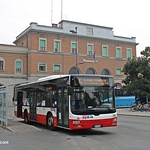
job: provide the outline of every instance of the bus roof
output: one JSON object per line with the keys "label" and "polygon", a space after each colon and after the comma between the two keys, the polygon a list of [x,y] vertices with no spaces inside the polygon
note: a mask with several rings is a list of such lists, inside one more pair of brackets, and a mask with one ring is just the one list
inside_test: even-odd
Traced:
{"label": "bus roof", "polygon": [[50,80],[61,78],[69,76],[70,75],[51,75],[49,76],[48,76],[40,78],[36,81],[26,83],[22,84],[18,84],[17,87],[25,86],[26,85],[30,85],[36,83],[38,83]]}
{"label": "bus roof", "polygon": [[50,80],[61,78],[71,76],[95,76],[106,77],[110,77],[108,78],[112,77],[113,79],[113,76],[109,75],[102,75],[88,74],[71,74],[67,75],[51,75],[46,77],[40,78],[39,77],[38,82],[40,82]]}
{"label": "bus roof", "polygon": [[72,76],[80,76],[78,77],[82,76],[86,76],[84,77],[89,76],[102,77],[113,78],[113,76],[111,75],[107,75],[95,74],[69,74]]}
{"label": "bus roof", "polygon": [[91,77],[92,76],[99,77],[97,76],[109,78],[113,78],[113,76],[109,75],[102,75],[88,74],[69,74],[67,75],[52,75],[40,78],[36,81],[35,81],[28,83],[20,84],[16,87],[26,86],[24,85],[30,85],[36,83],[44,82],[45,81],[57,79],[71,76],[80,76],[78,77],[86,76],[84,77],[90,76]]}
{"label": "bus roof", "polygon": [[40,78],[38,80],[39,82],[44,81],[56,79],[66,77],[70,75],[51,75],[46,77]]}

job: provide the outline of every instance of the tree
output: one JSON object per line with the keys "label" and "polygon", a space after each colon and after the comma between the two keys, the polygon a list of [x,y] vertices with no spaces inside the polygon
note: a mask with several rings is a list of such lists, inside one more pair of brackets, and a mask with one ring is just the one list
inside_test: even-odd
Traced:
{"label": "tree", "polygon": [[124,66],[123,69],[123,71],[126,76],[126,78],[121,82],[125,84],[124,85],[123,88],[128,92],[129,92],[136,96],[143,98],[150,98],[150,47],[146,47],[141,53],[141,57],[135,57],[131,59],[128,59],[128,60]]}

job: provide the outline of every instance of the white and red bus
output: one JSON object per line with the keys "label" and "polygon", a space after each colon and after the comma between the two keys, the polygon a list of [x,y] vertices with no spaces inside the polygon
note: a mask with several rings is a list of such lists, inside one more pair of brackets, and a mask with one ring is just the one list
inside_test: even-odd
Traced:
{"label": "white and red bus", "polygon": [[33,121],[46,125],[53,131],[56,127],[65,128],[71,130],[87,129],[117,126],[117,113],[115,107],[114,82],[113,76],[97,75],[87,75],[75,74],[73,75],[54,75],[41,78],[35,82],[17,85],[14,89],[15,111],[14,110],[15,116],[24,118],[24,122]]}

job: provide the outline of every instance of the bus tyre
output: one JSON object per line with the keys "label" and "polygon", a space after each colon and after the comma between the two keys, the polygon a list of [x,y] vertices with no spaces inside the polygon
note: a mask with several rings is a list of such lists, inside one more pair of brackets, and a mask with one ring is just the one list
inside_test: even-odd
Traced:
{"label": "bus tyre", "polygon": [[50,112],[47,117],[47,125],[49,129],[53,131],[54,130],[55,130],[54,124],[54,120],[52,114]]}
{"label": "bus tyre", "polygon": [[26,110],[24,113],[24,122],[27,123],[28,123],[28,115]]}

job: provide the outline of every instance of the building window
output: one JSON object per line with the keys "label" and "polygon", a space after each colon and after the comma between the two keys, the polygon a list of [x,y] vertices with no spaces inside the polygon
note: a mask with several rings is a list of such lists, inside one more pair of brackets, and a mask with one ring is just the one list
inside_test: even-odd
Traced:
{"label": "building window", "polygon": [[127,58],[132,58],[132,49],[127,49]]}
{"label": "building window", "polygon": [[46,51],[47,40],[44,38],[40,38],[39,41],[40,45],[39,43],[39,50],[42,51]]}
{"label": "building window", "polygon": [[72,42],[71,45],[71,52],[72,54],[76,54],[77,47],[77,43],[76,42]]}
{"label": "building window", "polygon": [[60,40],[54,40],[54,52],[59,52],[57,53],[61,52],[61,44]]}
{"label": "building window", "polygon": [[87,47],[87,55],[92,56],[93,54],[93,44],[88,44]]}
{"label": "building window", "polygon": [[43,72],[47,71],[47,67],[46,63],[39,63],[38,66],[38,71],[42,71]]}
{"label": "building window", "polygon": [[122,75],[121,69],[119,68],[117,68],[116,71],[116,75],[120,76],[121,75]]}
{"label": "building window", "polygon": [[1,59],[0,61],[0,71],[3,71],[4,67],[4,63]]}
{"label": "building window", "polygon": [[17,59],[15,65],[16,69],[16,73],[21,73],[22,71],[22,66],[23,66],[22,64],[22,60],[21,59]]}
{"label": "building window", "polygon": [[103,75],[110,75],[110,71],[107,69],[103,69],[101,73]]}
{"label": "building window", "polygon": [[4,60],[1,56],[0,59],[0,71],[4,71]]}
{"label": "building window", "polygon": [[96,72],[93,68],[89,68],[86,70],[86,74],[96,74]]}
{"label": "building window", "polygon": [[121,54],[121,49],[122,48],[118,47],[116,49],[116,58],[121,58],[122,52]]}
{"label": "building window", "polygon": [[61,65],[57,64],[54,64],[53,68],[53,72],[61,72]]}
{"label": "building window", "polygon": [[80,74],[80,71],[78,67],[73,67],[69,70],[69,74]]}
{"label": "building window", "polygon": [[102,56],[104,57],[108,57],[108,46],[102,46]]}

